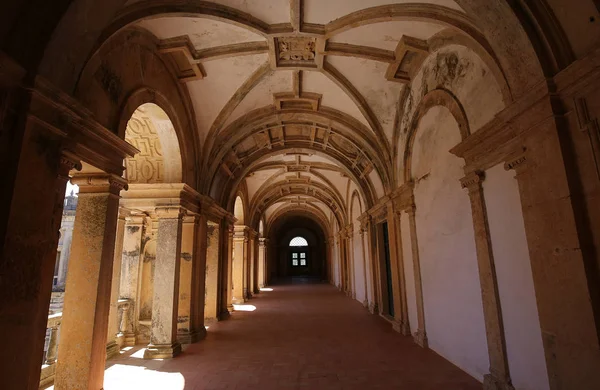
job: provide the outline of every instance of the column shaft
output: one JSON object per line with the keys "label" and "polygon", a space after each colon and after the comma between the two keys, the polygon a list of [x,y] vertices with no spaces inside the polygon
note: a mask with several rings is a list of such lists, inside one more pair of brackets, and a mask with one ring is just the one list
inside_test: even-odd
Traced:
{"label": "column shaft", "polygon": [[423,292],[419,254],[415,213],[415,207],[413,206],[407,209],[409,220],[411,243],[411,247],[413,262],[413,266],[415,282],[415,289],[417,308],[417,331],[414,337],[417,344],[424,348],[428,347],[425,323]]}
{"label": "column shaft", "polygon": [[245,257],[246,251],[246,234],[244,226],[236,226],[233,238],[232,265],[232,286],[233,288],[232,303],[237,304],[242,304],[245,302],[246,292],[244,288],[246,284],[246,278],[247,278]]}
{"label": "column shaft", "polygon": [[484,177],[482,172],[474,172],[461,179],[462,186],[468,190],[471,206],[474,230],[480,282],[481,288],[488,349],[490,364],[490,374],[484,375],[484,389],[494,390],[499,389],[513,389],[510,377],[506,349],[499,293],[493,256],[482,183]]}
{"label": "column shaft", "polygon": [[194,253],[192,273],[191,308],[190,318],[191,324],[192,343],[203,339],[206,335],[206,329],[204,323],[206,298],[206,271],[207,249],[207,232],[208,228],[206,216],[199,215],[197,219],[196,230],[194,240]]}
{"label": "column shaft", "polygon": [[232,280],[233,276],[232,267],[233,241],[233,225],[224,222],[223,227],[223,246],[224,250],[221,257],[221,274],[220,307],[219,320],[227,319],[233,309],[232,302],[232,295],[233,291]]}
{"label": "column shaft", "polygon": [[219,315],[218,297],[219,293],[219,259],[221,256],[222,251],[220,249],[222,245],[220,225],[209,221],[207,228],[206,261],[205,289],[206,293],[205,295],[206,299],[204,316],[205,320],[217,320]]}
{"label": "column shaft", "polygon": [[142,238],[144,234],[144,230],[145,216],[139,215],[126,217],[123,242],[120,287],[120,297],[130,300],[130,306],[126,314],[128,317],[129,327],[125,329],[124,338],[124,344],[127,346],[132,346],[136,344],[136,331],[138,326],[137,307],[139,311],[139,289],[141,265],[140,263],[143,250],[143,245]]}
{"label": "column shaft", "polygon": [[180,276],[178,302],[177,335],[178,341],[183,344],[192,344],[191,319],[192,275],[193,261],[196,255],[194,252],[196,228],[196,216],[185,216],[183,219],[181,236]]}
{"label": "column shaft", "polygon": [[108,326],[107,341],[107,360],[119,353],[120,347],[117,341],[117,333],[119,333],[118,314],[118,301],[120,297],[120,285],[123,245],[125,226],[125,215],[119,215],[116,232],[115,241],[115,246],[112,277]]}
{"label": "column shaft", "polygon": [[[48,136],[40,126],[29,124],[24,131],[22,143],[14,152],[18,155],[14,165],[3,167],[4,174],[11,177],[0,186],[0,193],[3,197],[0,207],[0,280],[0,333],[6,336],[3,341],[3,354],[8,357],[0,367],[0,376],[6,389],[38,389],[47,321],[58,241],[58,236],[63,208],[63,203],[69,172],[77,164],[61,156],[58,149],[59,143]],[[42,152],[39,147],[39,141],[45,144]],[[30,177],[35,170],[35,181]],[[7,113],[6,119],[14,113]]]}
{"label": "column shaft", "polygon": [[65,293],[59,352],[60,358],[57,362],[55,381],[56,388],[73,388],[102,389],[104,376],[112,271],[114,261],[115,237],[118,213],[119,192],[124,186],[123,179],[102,174],[76,175],[72,181],[80,187],[79,198],[77,207]]}
{"label": "column shaft", "polygon": [[178,207],[163,207],[156,210],[158,221],[157,246],[155,265],[155,275],[153,289],[151,337],[150,343],[144,353],[144,358],[148,359],[157,358],[171,358],[181,353],[181,346],[177,340],[177,329],[178,297],[180,270],[182,219],[182,210]]}
{"label": "column shaft", "polygon": [[265,249],[266,242],[265,244],[266,238],[259,238],[258,253],[258,282],[259,288],[264,288],[266,285],[265,255]]}

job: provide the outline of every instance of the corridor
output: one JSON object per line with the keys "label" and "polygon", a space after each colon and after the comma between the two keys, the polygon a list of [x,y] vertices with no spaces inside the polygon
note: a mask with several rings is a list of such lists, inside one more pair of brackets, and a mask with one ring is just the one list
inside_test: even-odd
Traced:
{"label": "corridor", "polygon": [[187,346],[178,358],[167,360],[142,360],[143,352],[138,347],[121,352],[121,356],[108,361],[104,390],[161,389],[177,390],[184,389],[371,389],[481,389],[481,384],[433,352],[419,347],[409,338],[401,336],[379,317],[372,315],[357,302],[348,298],[330,285],[298,283],[271,286],[239,308],[246,311],[236,311],[229,320],[208,325],[208,337],[201,342]]}

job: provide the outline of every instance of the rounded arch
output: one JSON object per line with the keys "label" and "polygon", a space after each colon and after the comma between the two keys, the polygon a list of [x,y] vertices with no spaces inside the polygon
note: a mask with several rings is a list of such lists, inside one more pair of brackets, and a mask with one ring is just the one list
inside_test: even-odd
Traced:
{"label": "rounded arch", "polygon": [[349,219],[351,223],[354,223],[363,212],[363,208],[361,199],[359,194],[357,190],[354,190],[350,198],[350,214]]}
{"label": "rounded arch", "polygon": [[125,133],[125,140],[141,151],[133,157],[126,159],[126,167],[125,174],[129,183],[178,183],[182,181],[182,162],[178,139],[171,120],[163,109],[154,103],[144,103],[137,108],[129,119]]}
{"label": "rounded arch", "polygon": [[234,215],[237,220],[236,223],[238,225],[244,225],[245,223],[245,206],[241,195],[239,193],[235,199],[234,208]]}
{"label": "rounded arch", "polygon": [[[96,120],[122,138],[124,138],[129,120],[140,106],[150,103],[158,106],[165,112],[172,124],[177,138],[177,146],[181,155],[181,181],[189,185],[193,188],[197,188],[197,170],[200,146],[192,104],[186,88],[176,79],[173,67],[159,54],[157,39],[147,31],[137,28],[132,28],[123,31],[104,43],[92,58],[86,63],[78,82],[75,94],[93,114]],[[146,70],[143,72],[131,72],[130,67],[137,63]],[[138,53],[136,57],[131,57],[132,52]]]}
{"label": "rounded arch", "polygon": [[456,97],[449,91],[442,88],[438,88],[427,93],[421,100],[412,117],[408,131],[403,161],[404,165],[404,181],[408,182],[412,179],[411,162],[412,150],[414,145],[415,135],[421,120],[432,107],[439,106],[447,108],[456,121],[462,140],[466,139],[470,134],[469,123],[464,109]]}

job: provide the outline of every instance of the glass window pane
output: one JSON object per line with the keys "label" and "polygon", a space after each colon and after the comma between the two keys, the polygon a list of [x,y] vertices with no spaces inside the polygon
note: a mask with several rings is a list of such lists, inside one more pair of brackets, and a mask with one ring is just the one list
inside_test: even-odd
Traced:
{"label": "glass window pane", "polygon": [[299,260],[295,259],[293,261],[293,266],[298,266],[298,261]]}
{"label": "glass window pane", "polygon": [[301,264],[302,266],[306,266],[306,260],[305,259],[301,259],[300,265]]}
{"label": "glass window pane", "polygon": [[292,253],[292,257],[295,259],[298,258],[298,253]]}
{"label": "glass window pane", "polygon": [[307,240],[302,237],[294,237],[290,242],[289,246],[308,246]]}
{"label": "glass window pane", "polygon": [[306,259],[306,253],[300,253],[300,258],[304,259],[305,257]]}

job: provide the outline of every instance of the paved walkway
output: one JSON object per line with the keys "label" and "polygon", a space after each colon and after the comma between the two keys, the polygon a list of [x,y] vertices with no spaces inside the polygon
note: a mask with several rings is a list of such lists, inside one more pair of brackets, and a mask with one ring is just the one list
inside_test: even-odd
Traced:
{"label": "paved walkway", "polygon": [[290,284],[272,286],[273,291],[264,291],[241,308],[249,311],[236,311],[229,320],[209,325],[207,338],[199,343],[186,347],[178,358],[161,361],[142,360],[143,349],[133,348],[109,362],[105,378],[105,390],[126,390],[239,389],[399,389],[463,390],[481,389],[481,384],[436,354],[415,345],[410,338],[399,335],[382,319],[369,313],[358,302],[346,297],[331,286],[323,284]]}

